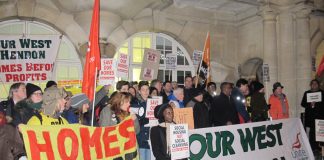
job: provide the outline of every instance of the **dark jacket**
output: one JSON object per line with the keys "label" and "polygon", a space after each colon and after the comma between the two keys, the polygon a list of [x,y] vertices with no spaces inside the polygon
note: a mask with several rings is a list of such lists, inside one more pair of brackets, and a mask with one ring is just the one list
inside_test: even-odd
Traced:
{"label": "dark jacket", "polygon": [[22,140],[17,129],[14,126],[7,124],[0,126],[0,155],[1,159],[6,160],[17,160],[22,156],[26,156],[26,154],[24,149],[24,145]]}
{"label": "dark jacket", "polygon": [[192,96],[192,92],[195,90],[193,88],[187,89],[184,88],[184,106],[186,106],[186,104],[190,101],[192,97],[190,96]]}
{"label": "dark jacket", "polygon": [[203,100],[210,111],[212,103],[214,99],[215,98],[206,91],[203,96],[204,98],[203,99],[205,100]]}
{"label": "dark jacket", "polygon": [[211,124],[214,126],[222,126],[226,125],[229,120],[232,124],[239,124],[239,121],[238,114],[235,107],[233,98],[231,96],[229,97],[227,96],[223,93],[222,93],[214,99],[210,112],[210,116]]}
{"label": "dark jacket", "polygon": [[7,101],[2,101],[0,104],[0,111],[4,113],[6,116],[7,122],[10,123],[12,121],[14,112],[14,107],[15,105],[13,99],[9,98],[11,99],[5,100]]}
{"label": "dark jacket", "polygon": [[14,111],[13,120],[12,122],[14,126],[18,126],[18,124],[27,124],[28,120],[32,117],[34,116],[41,117],[38,110],[36,110],[30,107],[31,103],[26,99],[23,100],[18,102],[14,107]]}
{"label": "dark jacket", "polygon": [[208,107],[206,106],[204,102],[199,102],[194,99],[193,99],[189,102],[188,102],[187,106],[193,106],[194,125],[194,127],[195,129],[202,128],[210,127],[210,123]]}
{"label": "dark jacket", "polygon": [[256,92],[251,96],[251,104],[250,102],[252,112],[251,117],[253,122],[264,121],[268,119],[268,113],[267,115],[268,108],[264,95],[264,93]]}
{"label": "dark jacket", "polygon": [[150,137],[152,149],[152,151],[156,159],[157,160],[171,160],[171,155],[167,154],[166,134],[166,128],[158,125],[151,128],[151,133]]}
{"label": "dark jacket", "polygon": [[[149,133],[150,127],[144,127],[144,125],[149,123],[149,119],[145,117],[145,114],[142,116],[137,115],[137,120],[138,118],[140,128],[140,132],[136,135],[138,144],[140,149],[141,148],[150,149],[150,147],[148,143],[149,137]],[[144,113],[146,113],[146,108],[147,102],[143,100],[141,96],[140,95],[132,102],[131,106],[135,108],[138,108],[143,107],[144,109]]]}
{"label": "dark jacket", "polygon": [[232,91],[231,96],[232,97],[233,97],[235,104],[236,109],[239,114],[243,117],[245,123],[249,121],[250,121],[250,116],[247,111],[245,105],[245,98],[244,96],[236,86]]}

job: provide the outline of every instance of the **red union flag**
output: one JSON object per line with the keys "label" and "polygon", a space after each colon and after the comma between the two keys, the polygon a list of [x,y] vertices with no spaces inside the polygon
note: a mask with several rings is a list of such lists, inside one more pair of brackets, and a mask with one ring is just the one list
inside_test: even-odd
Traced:
{"label": "red union flag", "polygon": [[320,76],[324,70],[324,56],[323,56],[317,70],[317,75]]}
{"label": "red union flag", "polygon": [[[205,87],[210,80],[210,47],[210,35],[208,31],[204,47],[203,55],[202,59],[200,63],[200,67],[198,69],[197,74],[198,74],[197,78],[200,78],[200,85]],[[195,82],[196,84],[196,88],[197,86],[197,82]]]}
{"label": "red union flag", "polygon": [[99,39],[99,1],[101,0],[95,0],[93,9],[93,13],[91,25],[90,32],[88,47],[85,64],[83,76],[82,91],[82,92],[86,94],[90,100],[93,100],[95,89],[96,70],[100,70],[101,64],[100,58]]}

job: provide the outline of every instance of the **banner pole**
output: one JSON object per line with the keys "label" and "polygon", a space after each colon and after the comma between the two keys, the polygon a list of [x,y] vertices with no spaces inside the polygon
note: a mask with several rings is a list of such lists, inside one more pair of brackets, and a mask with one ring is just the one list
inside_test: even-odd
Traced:
{"label": "banner pole", "polygon": [[98,73],[97,68],[96,66],[95,74],[94,89],[94,97],[93,95],[94,99],[93,97],[92,107],[91,126],[93,126],[95,117],[94,118],[94,114],[95,110],[94,112],[95,104],[96,95],[96,91],[97,83],[96,85],[97,77],[97,71]]}

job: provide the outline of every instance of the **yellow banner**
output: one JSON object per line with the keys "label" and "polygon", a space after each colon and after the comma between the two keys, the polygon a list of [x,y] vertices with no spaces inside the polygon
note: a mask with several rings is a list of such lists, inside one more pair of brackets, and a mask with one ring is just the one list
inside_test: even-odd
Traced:
{"label": "yellow banner", "polygon": [[136,136],[133,120],[129,117],[117,125],[109,127],[90,127],[76,124],[72,125],[50,126],[35,126],[25,125],[20,128],[22,132],[28,159],[37,160],[41,160],[45,159],[50,160],[80,160],[87,159],[85,160],[98,159],[118,159],[129,160],[138,159]]}

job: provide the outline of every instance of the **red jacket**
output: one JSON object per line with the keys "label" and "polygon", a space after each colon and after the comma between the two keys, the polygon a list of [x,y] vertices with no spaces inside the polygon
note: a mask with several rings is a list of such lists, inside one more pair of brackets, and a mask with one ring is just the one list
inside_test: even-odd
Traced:
{"label": "red jacket", "polygon": [[282,108],[281,103],[279,97],[278,97],[273,94],[272,94],[269,99],[269,104],[271,104],[270,109],[269,111],[271,116],[273,120],[280,119],[289,118],[289,107],[287,98],[285,95],[284,102],[286,107],[286,111],[285,115],[282,111]]}

